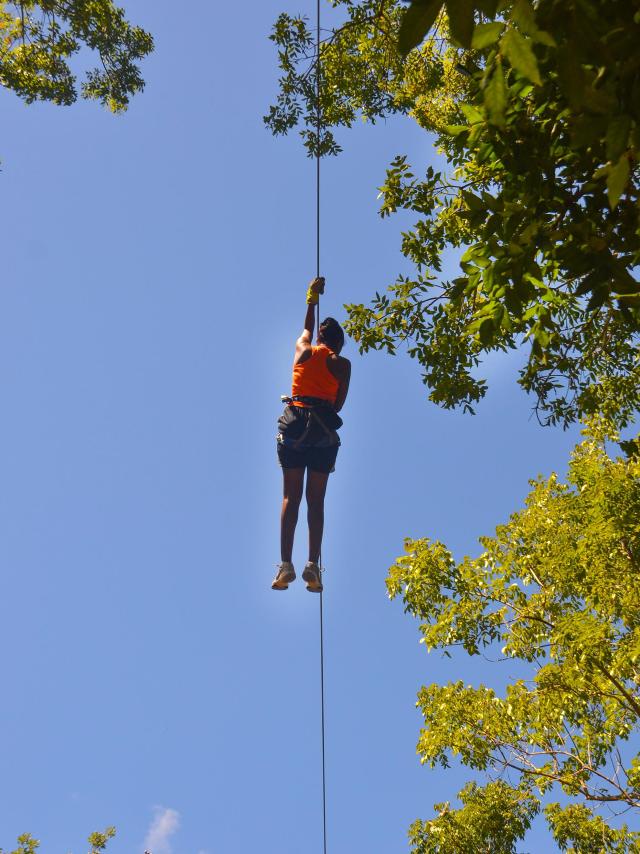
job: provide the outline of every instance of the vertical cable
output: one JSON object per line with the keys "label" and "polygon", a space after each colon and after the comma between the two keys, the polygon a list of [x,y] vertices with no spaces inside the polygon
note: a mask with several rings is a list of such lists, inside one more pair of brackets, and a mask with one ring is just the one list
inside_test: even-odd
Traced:
{"label": "vertical cable", "polygon": [[[317,22],[316,39],[317,43],[316,70],[316,276],[320,277],[320,191],[321,187],[320,176],[320,145],[321,123],[320,92],[320,81],[321,69],[320,46],[321,35],[320,22],[320,0],[317,0],[317,6],[316,10]],[[318,322],[319,320],[319,302],[318,300]]]}
{"label": "vertical cable", "polygon": [[[322,779],[323,801],[323,848],[324,854],[327,854],[326,804],[326,786],[325,763],[325,724],[324,701],[324,680],[323,627],[323,594],[321,590],[320,595],[320,665],[321,687],[321,721],[322,743]],[[320,569],[322,578],[322,559],[320,554]]]}
{"label": "vertical cable", "polygon": [[[321,116],[320,94],[321,80],[321,28],[320,24],[321,8],[321,0],[317,0],[316,5],[316,151],[316,277],[320,277],[320,212],[321,190],[320,155]],[[321,735],[322,757],[322,795],[323,817],[323,853],[327,854],[326,796],[325,736],[324,672],[324,643],[323,620],[323,594],[321,590],[320,595],[320,676],[321,698]],[[317,327],[318,333],[320,328],[320,300],[318,296],[317,311]],[[320,550],[319,559],[320,576],[322,580],[322,554]]]}

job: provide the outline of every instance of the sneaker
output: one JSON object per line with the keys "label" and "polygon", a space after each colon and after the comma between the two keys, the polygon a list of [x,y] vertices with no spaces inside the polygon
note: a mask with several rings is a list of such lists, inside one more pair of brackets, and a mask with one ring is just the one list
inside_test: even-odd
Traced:
{"label": "sneaker", "polygon": [[319,567],[316,563],[309,561],[306,565],[302,574],[302,578],[306,581],[306,589],[311,592],[322,592],[323,588],[321,577],[321,571]]}
{"label": "sneaker", "polygon": [[278,572],[271,585],[271,588],[275,590],[284,590],[288,589],[289,584],[295,580],[296,576],[293,564],[290,562],[283,562],[278,565]]}

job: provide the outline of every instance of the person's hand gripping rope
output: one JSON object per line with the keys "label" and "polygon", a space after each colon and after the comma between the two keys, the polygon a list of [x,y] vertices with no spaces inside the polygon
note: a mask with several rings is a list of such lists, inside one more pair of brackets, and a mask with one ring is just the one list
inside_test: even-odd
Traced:
{"label": "person's hand gripping rope", "polygon": [[313,279],[308,288],[306,298],[307,305],[317,305],[319,300],[320,295],[324,294],[325,281],[325,277],[317,277]]}

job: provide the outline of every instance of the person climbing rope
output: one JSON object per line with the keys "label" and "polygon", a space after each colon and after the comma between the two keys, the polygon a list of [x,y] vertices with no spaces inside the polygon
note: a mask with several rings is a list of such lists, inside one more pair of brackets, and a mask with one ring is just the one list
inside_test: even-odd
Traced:
{"label": "person climbing rope", "polygon": [[317,347],[312,344],[315,327],[315,308],[324,289],[325,279],[317,276],[310,284],[307,293],[307,309],[303,332],[296,342],[291,396],[282,398],[286,406],[278,421],[277,451],[284,483],[281,517],[281,562],[271,586],[275,590],[286,590],[296,577],[292,559],[294,537],[303,490],[306,469],[306,497],[308,513],[309,539],[308,561],[302,574],[308,591],[323,592],[319,563],[324,521],[324,501],[329,474],[334,471],[340,441],[337,431],[344,423],[337,413],[342,409],[348,393],[351,371],[350,361],[340,355],[344,342],[344,332],[335,319],[328,317],[319,324]]}

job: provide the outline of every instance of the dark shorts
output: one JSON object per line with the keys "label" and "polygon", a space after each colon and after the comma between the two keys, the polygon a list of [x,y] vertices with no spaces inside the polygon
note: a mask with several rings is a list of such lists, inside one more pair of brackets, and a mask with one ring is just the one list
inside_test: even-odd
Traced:
{"label": "dark shorts", "polygon": [[335,470],[335,464],[339,448],[338,444],[328,447],[309,447],[297,450],[278,442],[277,447],[278,460],[283,469],[307,468],[312,471],[329,474]]}

